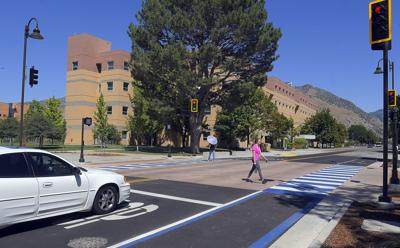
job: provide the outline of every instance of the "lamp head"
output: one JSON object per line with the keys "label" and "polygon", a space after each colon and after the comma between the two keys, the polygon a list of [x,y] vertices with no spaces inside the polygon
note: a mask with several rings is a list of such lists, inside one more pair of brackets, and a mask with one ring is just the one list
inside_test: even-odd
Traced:
{"label": "lamp head", "polygon": [[382,68],[379,66],[378,65],[374,73],[375,74],[382,74],[383,72]]}
{"label": "lamp head", "polygon": [[37,25],[36,26],[31,34],[29,34],[29,38],[30,36],[31,38],[41,40],[45,38],[40,34],[40,31]]}

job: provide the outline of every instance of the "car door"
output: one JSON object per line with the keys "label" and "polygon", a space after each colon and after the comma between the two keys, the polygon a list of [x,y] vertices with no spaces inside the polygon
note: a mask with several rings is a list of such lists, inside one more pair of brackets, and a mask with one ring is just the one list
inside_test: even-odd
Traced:
{"label": "car door", "polygon": [[78,175],[74,172],[73,166],[58,157],[45,153],[27,153],[34,172],[37,178],[39,187],[39,205],[38,216],[59,214],[69,212],[77,211],[81,210],[85,207],[88,195],[88,181],[86,176],[82,174]]}
{"label": "car door", "polygon": [[0,155],[0,224],[11,223],[35,217],[38,206],[38,180],[33,176],[32,169],[28,165],[23,153],[8,153]]}

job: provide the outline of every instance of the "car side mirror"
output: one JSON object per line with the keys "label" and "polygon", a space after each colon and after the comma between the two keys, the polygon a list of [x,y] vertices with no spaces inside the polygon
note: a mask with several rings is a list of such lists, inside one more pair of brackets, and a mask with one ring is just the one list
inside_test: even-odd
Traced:
{"label": "car side mirror", "polygon": [[73,174],[77,176],[82,174],[80,168],[76,167],[73,167]]}

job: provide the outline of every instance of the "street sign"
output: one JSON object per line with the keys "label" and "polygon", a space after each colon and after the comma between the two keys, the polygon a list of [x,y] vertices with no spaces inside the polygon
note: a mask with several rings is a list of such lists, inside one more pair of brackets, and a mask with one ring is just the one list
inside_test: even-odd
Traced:
{"label": "street sign", "polygon": [[379,44],[392,41],[392,25],[391,4],[391,0],[377,0],[369,3],[369,21],[370,39],[370,43],[372,46],[372,50],[384,50],[379,48],[381,47],[373,44]]}

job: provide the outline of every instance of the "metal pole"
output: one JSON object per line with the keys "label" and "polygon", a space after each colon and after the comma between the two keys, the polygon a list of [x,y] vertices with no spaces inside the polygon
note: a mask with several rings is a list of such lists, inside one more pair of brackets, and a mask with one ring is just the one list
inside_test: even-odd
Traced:
{"label": "metal pole", "polygon": [[85,162],[83,151],[84,149],[84,118],[82,118],[82,125],[81,140],[81,146],[80,157],[79,162]]}
{"label": "metal pole", "polygon": [[19,146],[22,147],[23,145],[23,141],[24,139],[23,134],[24,108],[24,102],[25,82],[25,76],[26,58],[26,54],[27,40],[29,33],[29,26],[27,25],[25,25],[24,34],[24,45],[23,60],[22,79],[22,90],[21,95],[20,120],[20,128],[19,133],[20,135],[19,140],[20,138]]}
{"label": "metal pole", "polygon": [[381,196],[379,196],[379,201],[382,202],[391,202],[391,200],[388,196],[388,50],[387,43],[385,43],[385,47],[383,51],[384,72],[383,89],[383,105],[384,117],[383,140],[383,184],[382,191],[383,191]]}
{"label": "metal pole", "polygon": [[[398,171],[397,173],[398,155],[398,123],[397,125],[398,119],[398,110],[397,106],[393,108],[392,131],[393,129],[392,148],[393,155],[392,160],[392,174],[390,179],[390,183],[393,184],[399,184]],[[392,76],[392,89],[394,89],[394,62],[391,62]]]}

